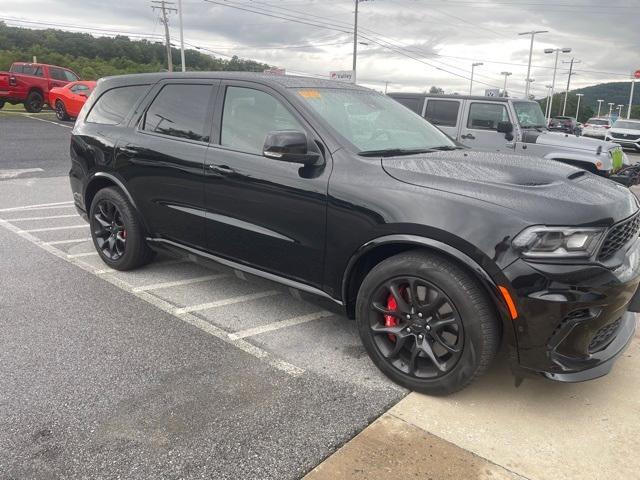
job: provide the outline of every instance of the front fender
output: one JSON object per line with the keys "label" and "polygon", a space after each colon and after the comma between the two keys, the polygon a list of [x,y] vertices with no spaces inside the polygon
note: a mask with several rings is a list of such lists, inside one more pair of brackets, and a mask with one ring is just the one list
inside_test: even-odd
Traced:
{"label": "front fender", "polygon": [[608,172],[612,170],[613,166],[612,160],[608,153],[604,151],[598,155],[594,153],[584,153],[572,151],[553,151],[543,155],[545,159],[557,161],[562,161],[576,165],[583,164],[586,166],[590,166],[595,167],[598,172]]}

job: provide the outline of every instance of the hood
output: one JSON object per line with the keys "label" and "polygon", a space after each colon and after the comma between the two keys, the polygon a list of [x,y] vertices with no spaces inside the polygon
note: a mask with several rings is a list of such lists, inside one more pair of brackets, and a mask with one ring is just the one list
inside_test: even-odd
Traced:
{"label": "hood", "polygon": [[459,195],[496,205],[533,224],[562,225],[609,225],[630,216],[638,210],[638,202],[628,188],[580,169],[558,162],[534,157],[472,151],[457,150],[448,152],[438,152],[409,156],[382,158],[382,168],[392,177],[405,183]]}
{"label": "hood", "polygon": [[579,137],[575,135],[555,132],[545,132],[537,136],[535,143],[543,145],[561,147],[596,152],[600,146],[605,151],[612,147],[612,145],[602,140],[585,137]]}
{"label": "hood", "polygon": [[615,128],[611,128],[610,130],[609,128],[609,133],[614,133],[618,134],[627,135],[631,137],[640,137],[640,129],[633,129]]}

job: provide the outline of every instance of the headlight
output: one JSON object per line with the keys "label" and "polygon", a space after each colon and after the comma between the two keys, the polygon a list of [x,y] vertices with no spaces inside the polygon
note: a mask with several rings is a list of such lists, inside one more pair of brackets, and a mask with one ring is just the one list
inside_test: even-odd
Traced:
{"label": "headlight", "polygon": [[512,242],[513,247],[525,257],[532,258],[586,258],[591,257],[597,249],[604,234],[605,228],[546,227],[542,226],[535,226],[526,229],[515,237]]}

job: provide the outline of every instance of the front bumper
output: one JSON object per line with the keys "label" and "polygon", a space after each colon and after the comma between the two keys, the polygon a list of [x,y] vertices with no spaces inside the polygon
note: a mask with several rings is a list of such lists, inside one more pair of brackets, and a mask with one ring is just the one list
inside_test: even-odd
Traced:
{"label": "front bumper", "polygon": [[572,382],[596,378],[609,372],[617,358],[632,339],[636,326],[635,315],[629,311],[629,306],[637,292],[640,281],[640,240],[636,238],[619,255],[619,264],[614,266],[566,264],[536,263],[518,260],[504,270],[515,292],[515,300],[519,315],[513,322],[515,330],[518,354],[515,369],[518,375],[539,374],[554,380]]}
{"label": "front bumper", "polygon": [[620,145],[623,147],[640,149],[640,140],[629,140],[617,138],[607,137],[606,140]]}

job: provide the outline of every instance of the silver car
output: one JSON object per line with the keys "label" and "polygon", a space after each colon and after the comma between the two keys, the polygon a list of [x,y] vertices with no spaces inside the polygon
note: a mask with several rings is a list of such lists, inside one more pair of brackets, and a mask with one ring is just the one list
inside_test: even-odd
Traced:
{"label": "silver car", "polygon": [[632,120],[618,119],[613,125],[606,135],[606,140],[614,142],[624,147],[633,148],[640,152],[640,120]]}
{"label": "silver car", "polygon": [[422,116],[451,137],[472,149],[496,152],[500,151],[561,161],[607,177],[628,163],[625,155],[619,145],[606,141],[563,133],[548,132],[546,121],[538,102],[518,99],[475,96],[392,93],[390,96]]}

